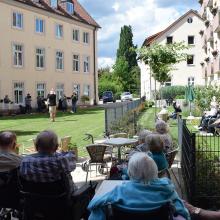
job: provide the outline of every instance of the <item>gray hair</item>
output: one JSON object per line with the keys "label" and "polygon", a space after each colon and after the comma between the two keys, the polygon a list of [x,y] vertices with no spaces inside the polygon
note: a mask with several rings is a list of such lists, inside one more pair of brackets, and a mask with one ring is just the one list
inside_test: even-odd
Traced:
{"label": "gray hair", "polygon": [[162,120],[158,120],[155,125],[155,128],[158,133],[163,134],[168,133],[169,129],[169,127],[167,123]]}
{"label": "gray hair", "polygon": [[130,178],[130,179],[138,181],[146,184],[150,181],[156,178],[158,178],[158,169],[156,164],[153,159],[149,157],[146,153],[140,152],[138,152],[134,154],[129,161],[128,166],[128,174]]}
{"label": "gray hair", "polygon": [[39,134],[36,138],[35,143],[36,149],[39,151],[50,151],[57,148],[58,146],[58,138],[55,132],[54,132],[50,130],[46,130],[39,133]]}
{"label": "gray hair", "polygon": [[14,132],[8,131],[4,131],[0,133],[0,147],[5,149],[6,148],[11,147],[12,144],[16,144],[16,134]]}
{"label": "gray hair", "polygon": [[146,136],[147,136],[153,132],[150,131],[145,129],[141,131],[140,130],[138,137],[138,141],[141,142],[145,142]]}

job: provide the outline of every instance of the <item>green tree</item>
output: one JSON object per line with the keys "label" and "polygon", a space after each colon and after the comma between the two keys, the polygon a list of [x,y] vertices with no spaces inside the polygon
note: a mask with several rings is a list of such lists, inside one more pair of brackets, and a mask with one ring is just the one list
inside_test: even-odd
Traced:
{"label": "green tree", "polygon": [[124,25],[121,29],[119,45],[119,47],[117,51],[117,59],[120,59],[121,57],[125,57],[125,59],[128,63],[129,72],[134,66],[137,66],[137,54],[135,50],[132,48],[136,48],[133,43],[133,36],[132,29],[130,25],[128,26]]}

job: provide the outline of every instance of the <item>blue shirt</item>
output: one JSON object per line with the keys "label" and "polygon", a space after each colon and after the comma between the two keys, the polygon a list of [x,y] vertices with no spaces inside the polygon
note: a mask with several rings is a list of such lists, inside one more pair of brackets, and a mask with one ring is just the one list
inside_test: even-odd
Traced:
{"label": "blue shirt", "polygon": [[178,214],[182,216],[186,219],[189,220],[191,219],[187,209],[185,207],[174,188],[174,186],[171,181],[167,178],[162,178],[160,179],[155,179],[146,184],[135,181],[131,181],[123,183],[123,184],[118,186],[110,192],[106,193],[105,195],[99,196],[93,199],[89,204],[88,208],[91,212],[90,217],[89,215],[89,220],[104,220],[106,219],[105,215],[105,211],[104,207],[108,204],[113,204],[123,209],[126,209],[132,211],[149,211],[160,208],[162,206],[171,201],[174,205]]}

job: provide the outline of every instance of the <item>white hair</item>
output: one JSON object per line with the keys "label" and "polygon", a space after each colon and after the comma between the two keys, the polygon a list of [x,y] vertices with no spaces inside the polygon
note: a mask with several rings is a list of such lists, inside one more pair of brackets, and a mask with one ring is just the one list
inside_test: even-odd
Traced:
{"label": "white hair", "polygon": [[155,128],[158,133],[163,134],[168,133],[169,129],[169,127],[167,123],[162,120],[158,120],[155,125]]}
{"label": "white hair", "polygon": [[158,178],[158,169],[156,164],[153,159],[149,157],[146,153],[140,152],[136,152],[130,159],[128,165],[128,174],[131,180],[135,180],[146,184],[147,183],[152,180],[156,178]]}
{"label": "white hair", "polygon": [[145,129],[141,131],[140,132],[138,135],[138,141],[144,143],[146,138],[146,136],[150,135],[152,132],[148,130]]}

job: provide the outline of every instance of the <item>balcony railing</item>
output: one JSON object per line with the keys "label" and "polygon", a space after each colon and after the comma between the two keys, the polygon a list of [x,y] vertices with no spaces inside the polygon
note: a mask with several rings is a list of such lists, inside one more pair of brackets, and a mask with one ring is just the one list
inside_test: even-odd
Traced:
{"label": "balcony railing", "polygon": [[220,10],[219,8],[216,14],[213,19],[213,31],[216,32],[220,32]]}
{"label": "balcony railing", "polygon": [[218,57],[217,55],[213,61],[214,74],[215,73],[216,73],[220,71],[220,57],[218,54]]}
{"label": "balcony railing", "polygon": [[214,27],[210,24],[207,29],[206,32],[207,41],[210,42],[214,40],[213,28]]}

